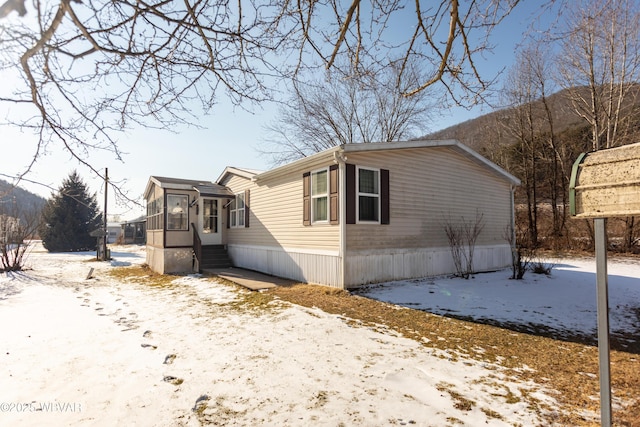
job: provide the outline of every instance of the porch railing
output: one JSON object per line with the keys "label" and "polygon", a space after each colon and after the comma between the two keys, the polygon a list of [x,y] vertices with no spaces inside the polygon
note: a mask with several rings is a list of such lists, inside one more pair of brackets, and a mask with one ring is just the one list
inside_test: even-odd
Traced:
{"label": "porch railing", "polygon": [[200,267],[202,264],[202,243],[194,223],[190,223],[193,231],[193,249],[198,265],[198,272],[202,271]]}

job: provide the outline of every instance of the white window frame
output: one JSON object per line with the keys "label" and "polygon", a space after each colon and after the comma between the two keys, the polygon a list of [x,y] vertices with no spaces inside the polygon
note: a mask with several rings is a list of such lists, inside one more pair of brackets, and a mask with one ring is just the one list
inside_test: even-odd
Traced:
{"label": "white window frame", "polygon": [[[243,192],[235,195],[233,202],[229,205],[230,213],[230,228],[245,228],[245,211],[246,207],[245,198],[245,193]],[[239,207],[239,201],[242,201],[242,208]]]}
{"label": "white window frame", "polygon": [[[381,224],[381,172],[379,168],[357,166],[356,169],[356,223],[367,224]],[[360,220],[360,196],[365,197],[377,198],[377,220]],[[360,191],[360,171],[362,170],[372,171],[376,172],[377,178],[377,193],[366,193]]]}
{"label": "white window frame", "polygon": [[[311,214],[311,223],[316,224],[329,223],[329,189],[329,168],[323,168],[311,172],[310,177],[310,192]],[[322,172],[326,172],[326,192],[319,194],[314,194],[314,176]],[[325,210],[326,218],[324,219],[316,219],[316,210],[314,201],[322,198],[326,199],[326,212]]]}

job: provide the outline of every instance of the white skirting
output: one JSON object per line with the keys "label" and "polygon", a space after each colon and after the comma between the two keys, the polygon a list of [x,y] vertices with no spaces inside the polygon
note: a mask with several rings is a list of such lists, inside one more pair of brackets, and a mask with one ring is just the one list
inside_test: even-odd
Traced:
{"label": "white skirting", "polygon": [[[387,250],[380,252],[371,252],[348,256],[346,262],[346,274],[345,281],[346,287],[355,287],[362,285],[397,280],[452,274],[456,272],[451,253],[448,247],[442,248],[430,248]],[[474,270],[477,272],[498,270],[511,265],[511,249],[509,245],[488,246],[476,247],[474,253]]]}
{"label": "white skirting", "polygon": [[[455,273],[455,269],[449,248],[387,249],[389,250],[352,254],[347,255],[345,266],[346,270],[344,283],[341,279],[341,266],[339,254],[329,251],[321,251],[297,250],[293,248],[269,247],[238,245],[228,245],[228,252],[235,266],[307,283],[321,284],[341,288],[351,288],[366,284]],[[511,249],[509,245],[477,246],[474,253],[474,270],[478,272],[495,270],[507,267],[511,264]]]}
{"label": "white skirting", "polygon": [[340,272],[340,259],[337,253],[332,251],[321,251],[315,252],[307,250],[298,250],[291,248],[250,246],[228,244],[227,249],[234,266],[253,270],[306,283],[321,284],[334,287],[341,287]]}

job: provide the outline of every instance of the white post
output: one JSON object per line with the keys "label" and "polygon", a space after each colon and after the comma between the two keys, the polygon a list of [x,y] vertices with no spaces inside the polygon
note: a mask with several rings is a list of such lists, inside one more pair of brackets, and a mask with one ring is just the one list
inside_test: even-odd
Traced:
{"label": "white post", "polygon": [[346,169],[345,165],[346,159],[343,152],[338,152],[334,153],[335,160],[339,166],[338,183],[339,203],[339,241],[340,273],[339,284],[341,288],[345,289],[346,259],[346,180]]}
{"label": "white post", "polygon": [[607,265],[607,250],[606,219],[597,217],[594,221],[596,262],[597,292],[598,345],[599,357],[600,390],[601,412],[601,426],[608,427],[612,426],[610,362],[609,325],[608,288]]}

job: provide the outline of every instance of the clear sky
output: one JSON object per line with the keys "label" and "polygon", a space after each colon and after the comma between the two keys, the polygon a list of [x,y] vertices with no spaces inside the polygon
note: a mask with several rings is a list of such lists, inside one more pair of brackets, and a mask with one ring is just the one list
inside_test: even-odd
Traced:
{"label": "clear sky", "polygon": [[[132,219],[145,213],[142,195],[150,175],[215,181],[227,165],[262,170],[270,169],[269,159],[261,156],[256,150],[264,139],[264,127],[273,122],[276,116],[276,106],[269,104],[253,107],[251,113],[232,106],[221,98],[210,114],[198,122],[203,129],[183,127],[172,130],[136,129],[119,138],[119,148],[124,153],[123,162],[114,159],[111,153],[93,153],[90,158],[96,168],[108,168],[110,178],[114,181],[127,181],[123,186],[131,198],[139,200],[142,206],[118,206],[113,197],[109,197],[108,214],[121,214],[121,219]],[[492,41],[495,46],[494,52],[485,54],[478,64],[486,78],[490,78],[504,68],[512,65],[514,49],[529,25],[538,2],[522,2],[515,10],[495,31]],[[100,180],[64,152],[51,152],[39,159],[29,179],[44,183],[57,189],[72,170],[76,170],[95,193],[101,208],[104,200],[103,184]],[[0,128],[0,173],[11,176],[21,172],[31,159],[37,138],[18,129]],[[489,112],[489,107],[477,107],[472,109],[454,108],[439,112],[431,119],[430,131],[442,129]],[[52,190],[45,187],[23,181],[21,187],[48,198]],[[0,114],[8,114],[5,109]],[[0,178],[8,180],[5,175]]]}

